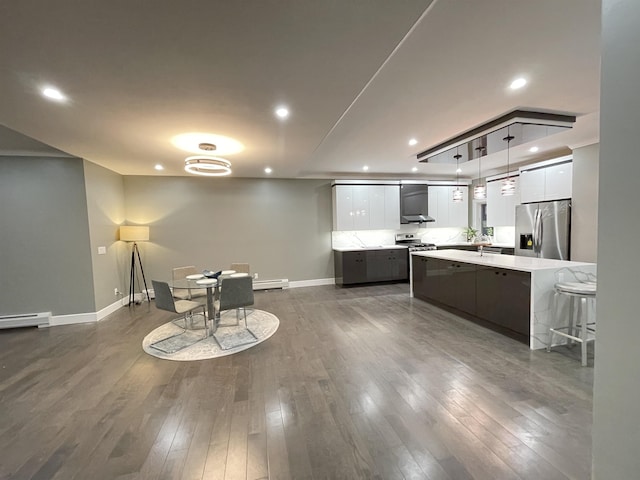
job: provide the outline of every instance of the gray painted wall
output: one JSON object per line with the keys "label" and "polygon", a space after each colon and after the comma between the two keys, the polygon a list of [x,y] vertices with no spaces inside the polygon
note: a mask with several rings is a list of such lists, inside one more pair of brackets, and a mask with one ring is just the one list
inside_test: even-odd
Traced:
{"label": "gray painted wall", "polygon": [[637,25],[640,14],[640,3],[636,0],[603,0],[603,31],[600,150],[601,165],[599,189],[598,308],[597,354],[595,366],[593,446],[593,478],[597,480],[631,479],[640,476],[640,363],[640,322],[637,297],[640,291],[640,275],[638,255],[640,190],[638,184],[640,169],[637,146],[640,121],[640,96],[637,91],[640,80],[640,30]]}
{"label": "gray painted wall", "polygon": [[150,242],[140,245],[147,279],[170,279],[173,266],[195,265],[199,269],[225,269],[233,262],[250,262],[252,272],[258,273],[260,279],[272,279],[287,278],[294,281],[334,277],[331,244],[332,213],[330,180],[241,179],[225,178],[126,176],[124,180],[126,205],[126,217],[129,224],[150,224]]}
{"label": "gray painted wall", "polygon": [[575,261],[597,262],[598,203],[599,155],[599,143],[584,147],[573,150],[572,210],[571,259]]}
{"label": "gray painted wall", "polygon": [[[128,291],[128,258],[126,246],[123,242],[118,241],[118,231],[119,225],[124,223],[125,218],[124,195],[124,181],[121,175],[85,160],[84,165],[84,175],[86,191],[91,253],[96,310],[100,310],[120,299],[114,293],[114,288],[118,288],[122,292]],[[105,246],[106,254],[98,255],[98,246]]]}
{"label": "gray painted wall", "polygon": [[0,315],[49,311],[56,315],[83,313],[95,311],[87,210],[82,159],[73,158],[14,157],[0,157],[0,261]]}

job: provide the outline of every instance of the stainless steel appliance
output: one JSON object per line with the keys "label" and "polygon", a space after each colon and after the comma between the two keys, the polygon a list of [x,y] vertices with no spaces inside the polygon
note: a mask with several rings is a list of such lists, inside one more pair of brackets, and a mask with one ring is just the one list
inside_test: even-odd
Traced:
{"label": "stainless steel appliance", "polygon": [[570,260],[570,242],[571,204],[570,200],[557,201],[525,204],[516,206],[515,251],[514,255],[553,259]]}
{"label": "stainless steel appliance", "polygon": [[434,222],[436,220],[428,215],[428,186],[421,184],[404,184],[400,186],[400,198],[401,224]]}
{"label": "stainless steel appliance", "polygon": [[423,243],[416,234],[408,233],[403,234],[396,234],[395,238],[396,240],[396,245],[406,245],[409,252],[420,251],[433,250],[437,250],[436,245],[431,243]]}

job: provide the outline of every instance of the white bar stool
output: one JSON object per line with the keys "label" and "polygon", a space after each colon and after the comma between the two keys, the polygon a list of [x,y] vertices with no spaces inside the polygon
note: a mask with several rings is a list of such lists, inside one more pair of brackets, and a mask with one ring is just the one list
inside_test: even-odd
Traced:
{"label": "white bar stool", "polygon": [[[570,346],[574,341],[581,343],[581,357],[582,367],[587,365],[587,343],[595,341],[595,319],[592,320],[591,315],[595,314],[596,283],[566,282],[555,284],[554,307],[554,318],[558,320],[558,296],[563,295],[569,297],[570,305],[569,322],[568,326],[557,327],[549,329],[549,338],[547,346],[547,352],[551,351],[554,333],[555,334],[568,338]],[[578,308],[574,309],[574,304],[577,299],[578,303]]]}

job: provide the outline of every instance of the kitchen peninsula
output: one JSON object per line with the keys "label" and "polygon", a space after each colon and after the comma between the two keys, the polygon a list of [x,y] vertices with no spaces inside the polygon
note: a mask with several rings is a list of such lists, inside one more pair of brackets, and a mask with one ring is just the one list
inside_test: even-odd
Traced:
{"label": "kitchen peninsula", "polygon": [[553,321],[554,284],[559,281],[578,281],[590,279],[596,274],[596,264],[486,253],[482,256],[477,252],[454,250],[413,252],[410,264],[411,293],[414,297],[444,307],[469,318],[489,323],[529,344],[531,349],[545,348],[548,338],[548,331]]}

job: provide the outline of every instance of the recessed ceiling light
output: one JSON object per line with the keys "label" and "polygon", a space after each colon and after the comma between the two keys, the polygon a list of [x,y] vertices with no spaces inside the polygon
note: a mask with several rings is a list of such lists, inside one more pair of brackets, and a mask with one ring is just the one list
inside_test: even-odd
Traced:
{"label": "recessed ceiling light", "polygon": [[366,165],[362,167],[363,171],[368,171],[369,167]]}
{"label": "recessed ceiling light", "polygon": [[462,169],[458,167],[456,170],[456,173],[461,173],[462,171]]}
{"label": "recessed ceiling light", "polygon": [[416,172],[418,171],[418,167],[413,167],[412,170],[412,172]]}
{"label": "recessed ceiling light", "polygon": [[539,148],[540,147],[534,146],[529,149],[529,152],[534,153],[538,152]]}
{"label": "recessed ceiling light", "polygon": [[264,171],[266,174],[270,174],[272,173],[272,169],[270,167],[266,167],[264,170]]}
{"label": "recessed ceiling light", "polygon": [[160,171],[164,170],[164,168],[161,164],[157,164],[154,166],[155,170]]}
{"label": "recessed ceiling light", "polygon": [[282,119],[286,119],[289,115],[289,111],[287,107],[281,106],[282,107],[278,107],[275,111],[276,116],[277,116]]}
{"label": "recessed ceiling light", "polygon": [[228,155],[240,152],[244,150],[244,146],[241,142],[229,137],[221,135],[208,133],[191,132],[174,136],[171,140],[172,144],[178,148],[189,153],[202,154],[214,151],[216,155]]}
{"label": "recessed ceiling light", "polygon": [[511,85],[510,83],[510,88],[514,90],[519,89],[523,87],[527,84],[527,80],[524,78],[520,77],[512,81]]}
{"label": "recessed ceiling light", "polygon": [[413,146],[417,144],[419,142],[414,138],[413,138],[409,140],[408,144],[411,146]]}
{"label": "recessed ceiling light", "polygon": [[47,87],[42,90],[42,95],[50,99],[61,102],[66,100],[67,99],[65,95],[57,89],[56,89],[52,87]]}

